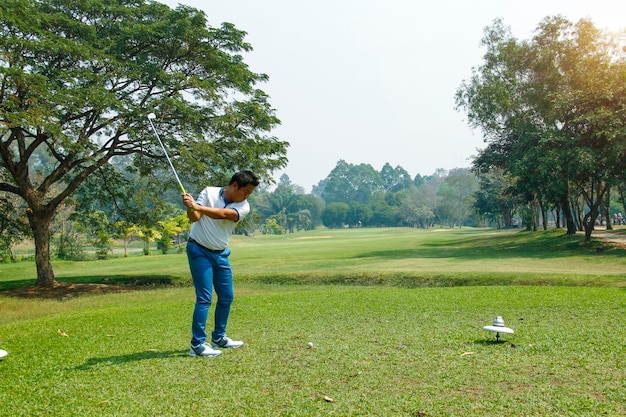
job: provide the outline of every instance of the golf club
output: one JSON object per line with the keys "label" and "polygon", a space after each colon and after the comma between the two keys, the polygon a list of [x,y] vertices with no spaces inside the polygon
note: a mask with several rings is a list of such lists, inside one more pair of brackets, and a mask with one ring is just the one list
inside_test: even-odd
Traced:
{"label": "golf club", "polygon": [[178,183],[179,187],[183,194],[186,194],[185,188],[184,188],[170,159],[164,146],[154,125],[152,121],[157,116],[153,113],[149,113],[147,117],[152,128],[162,149],[167,160],[176,179]]}

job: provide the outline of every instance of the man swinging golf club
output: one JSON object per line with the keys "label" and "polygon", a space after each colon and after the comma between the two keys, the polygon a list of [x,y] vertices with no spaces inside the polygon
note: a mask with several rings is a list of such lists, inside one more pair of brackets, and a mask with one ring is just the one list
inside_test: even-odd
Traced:
{"label": "man swinging golf club", "polygon": [[[186,249],[196,295],[196,299],[192,322],[192,332],[190,356],[215,357],[222,353],[218,348],[240,348],[244,342],[232,340],[225,335],[231,306],[234,297],[232,269],[228,258],[231,252],[227,246],[231,235],[238,222],[242,220],[251,210],[247,199],[259,183],[258,179],[251,171],[241,171],[232,176],[228,187],[206,187],[195,201],[189,193],[182,193],[182,200],[187,209],[187,215],[192,223],[189,240]],[[217,301],[214,314],[214,326],[211,336],[211,347],[206,344],[208,335],[205,330],[210,306],[211,307],[213,287],[217,296]]]}

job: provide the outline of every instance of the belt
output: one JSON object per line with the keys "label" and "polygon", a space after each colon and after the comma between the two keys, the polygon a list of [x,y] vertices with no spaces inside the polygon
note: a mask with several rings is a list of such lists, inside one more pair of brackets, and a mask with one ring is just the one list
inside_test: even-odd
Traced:
{"label": "belt", "polygon": [[212,253],[221,253],[225,250],[223,249],[211,249],[206,247],[198,242],[194,239],[193,238],[189,238],[188,241],[195,244],[208,251]]}

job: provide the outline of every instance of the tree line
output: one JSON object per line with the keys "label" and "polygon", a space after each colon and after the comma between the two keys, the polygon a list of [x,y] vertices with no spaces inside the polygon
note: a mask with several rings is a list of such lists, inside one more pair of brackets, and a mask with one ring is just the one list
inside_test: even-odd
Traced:
{"label": "tree line", "polygon": [[[236,234],[286,234],[318,228],[399,227],[425,228],[474,226],[483,227],[523,227],[534,231],[540,223],[545,230],[550,225],[562,227],[562,215],[556,209],[538,216],[539,205],[534,212],[522,197],[513,192],[512,185],[501,170],[478,174],[469,168],[458,168],[448,171],[441,169],[428,176],[416,175],[413,179],[403,167],[386,164],[378,172],[369,164],[351,164],[340,159],[332,171],[307,194],[302,187],[292,183],[287,174],[282,175],[275,187],[261,186],[250,197],[252,212],[238,228]],[[190,225],[180,201],[180,194],[168,170],[158,170],[152,176],[143,178],[131,171],[124,176],[118,175],[125,170],[119,166],[115,170],[89,178],[59,210],[51,225],[54,256],[63,259],[78,260],[87,259],[86,246],[94,247],[96,258],[103,259],[109,258],[114,240],[122,244],[125,257],[130,240],[143,241],[143,253],[149,256],[154,245],[163,253],[182,249]],[[30,236],[23,208],[17,204],[2,213],[0,230],[2,255],[5,262],[15,260],[10,247]],[[624,211],[624,198],[615,198],[602,209],[615,215]],[[585,204],[581,197],[574,206],[580,230],[584,230],[582,220]],[[10,200],[4,196],[0,201],[6,207]],[[204,184],[196,183],[198,192]]]}
{"label": "tree line", "polygon": [[287,233],[299,230],[308,230],[321,226],[332,228],[355,227],[415,227],[428,228],[438,224],[449,226],[461,226],[465,224],[475,224],[476,220],[472,218],[473,210],[473,192],[478,189],[478,182],[475,175],[468,169],[438,170],[430,176],[416,175],[413,179],[404,168],[386,163],[380,172],[368,164],[351,164],[341,159],[326,178],[314,186],[311,194],[304,194],[299,186],[291,184],[288,175],[282,176],[277,187],[271,192],[261,192],[253,197],[254,204],[264,220],[262,230],[267,233]]}
{"label": "tree line", "polygon": [[[249,197],[253,210],[237,230],[239,234],[282,234],[314,229],[323,226],[330,228],[357,227],[417,227],[428,228],[440,223],[449,227],[478,224],[479,220],[474,217],[474,194],[478,189],[478,179],[469,169],[440,170],[429,176],[418,175],[412,179],[402,167],[393,168],[387,163],[379,173],[368,164],[353,165],[340,160],[327,177],[318,183],[311,194],[306,194],[302,187],[292,183],[285,173],[275,187],[261,186]],[[118,165],[88,178],[60,208],[50,224],[54,256],[65,259],[81,259],[85,257],[85,245],[95,248],[97,258],[104,259],[109,256],[113,238],[123,242],[125,255],[127,242],[132,239],[141,239],[144,243],[144,254],[150,255],[150,244],[156,242],[158,249],[165,253],[184,242],[189,223],[180,200],[180,194],[168,170],[159,170],[146,177]],[[4,259],[8,261],[15,258],[10,249],[14,244],[32,236],[27,225],[24,204],[5,195],[0,201],[15,204],[14,209],[3,211],[2,222],[12,227],[0,227],[1,245]],[[206,184],[194,184],[197,192]],[[341,185],[346,178],[352,179],[350,184]]]}

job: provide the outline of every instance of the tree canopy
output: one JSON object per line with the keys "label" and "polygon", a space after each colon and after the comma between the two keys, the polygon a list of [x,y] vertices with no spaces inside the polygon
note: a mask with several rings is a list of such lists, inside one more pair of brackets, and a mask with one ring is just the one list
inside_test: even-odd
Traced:
{"label": "tree canopy", "polygon": [[512,184],[533,210],[538,205],[545,211],[549,205],[561,207],[568,224],[568,233],[574,233],[572,189],[583,196],[586,209],[583,222],[586,240],[590,238],[600,207],[611,187],[624,179],[626,163],[626,52],[623,47],[626,40],[625,34],[611,34],[600,31],[590,21],[583,19],[575,24],[555,15],[545,18],[538,26],[534,37],[529,41],[518,41],[499,20],[486,29],[483,44],[487,49],[483,65],[475,69],[471,80],[464,82],[458,90],[456,98],[457,107],[466,111],[471,124],[482,129],[485,134],[487,145],[474,161],[474,170],[481,172],[498,169],[516,179]]}

